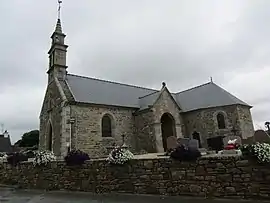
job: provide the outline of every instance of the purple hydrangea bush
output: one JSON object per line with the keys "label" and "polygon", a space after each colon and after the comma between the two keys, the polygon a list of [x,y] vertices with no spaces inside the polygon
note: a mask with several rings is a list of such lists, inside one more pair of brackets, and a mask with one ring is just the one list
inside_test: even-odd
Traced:
{"label": "purple hydrangea bush", "polygon": [[81,165],[85,163],[85,161],[90,160],[90,158],[88,154],[80,150],[71,150],[67,155],[65,158],[65,160],[66,164],[70,166],[75,165]]}

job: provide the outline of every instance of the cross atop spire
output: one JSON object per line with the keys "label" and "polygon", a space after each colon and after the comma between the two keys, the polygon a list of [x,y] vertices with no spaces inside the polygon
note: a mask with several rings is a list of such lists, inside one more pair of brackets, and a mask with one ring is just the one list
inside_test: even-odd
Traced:
{"label": "cross atop spire", "polygon": [[61,15],[60,17],[61,11],[61,7],[62,1],[60,0],[58,0],[58,19],[60,19]]}
{"label": "cross atop spire", "polygon": [[61,11],[61,7],[62,1],[60,0],[58,0],[58,16],[57,23],[55,28],[55,32],[58,33],[62,33],[61,20],[60,21],[61,15],[60,16],[61,12],[60,14]]}

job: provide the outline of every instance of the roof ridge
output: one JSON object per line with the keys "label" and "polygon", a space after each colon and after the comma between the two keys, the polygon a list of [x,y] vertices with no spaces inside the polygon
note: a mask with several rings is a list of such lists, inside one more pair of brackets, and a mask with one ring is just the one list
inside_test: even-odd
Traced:
{"label": "roof ridge", "polygon": [[209,83],[205,83],[194,87],[178,92],[174,94],[179,94],[185,92],[198,88],[200,88],[200,87],[213,83],[211,84],[216,84],[212,82],[207,82]]}
{"label": "roof ridge", "polygon": [[99,81],[104,82],[115,84],[127,86],[137,88],[148,90],[154,91],[158,91],[159,90],[144,87],[133,85],[128,84],[119,82],[112,81],[108,80],[95,78],[86,76],[82,76],[73,74],[66,74],[68,75],[82,78],[95,80]]}

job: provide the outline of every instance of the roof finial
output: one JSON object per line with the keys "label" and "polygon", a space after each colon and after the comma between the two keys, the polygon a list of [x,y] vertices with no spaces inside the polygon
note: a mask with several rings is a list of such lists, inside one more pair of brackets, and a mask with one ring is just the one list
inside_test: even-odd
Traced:
{"label": "roof finial", "polygon": [[165,87],[166,85],[166,83],[164,82],[162,82],[162,87]]}
{"label": "roof finial", "polygon": [[213,79],[214,78],[210,77],[210,82],[213,83]]}
{"label": "roof finial", "polygon": [[61,10],[61,6],[62,2],[61,0],[58,0],[58,19],[60,19],[61,15],[60,17],[61,12],[60,14]]}

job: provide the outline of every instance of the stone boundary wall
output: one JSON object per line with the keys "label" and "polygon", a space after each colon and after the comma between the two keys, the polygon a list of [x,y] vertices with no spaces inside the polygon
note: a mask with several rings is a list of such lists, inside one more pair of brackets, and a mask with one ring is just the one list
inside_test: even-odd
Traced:
{"label": "stone boundary wall", "polygon": [[196,162],[191,163],[174,161],[168,158],[150,159],[142,159],[132,160],[130,163],[123,166],[113,166],[102,160],[89,161],[82,166],[66,166],[64,162],[54,162],[46,166],[35,167],[29,162],[22,163],[15,167],[5,164],[0,165],[0,184],[11,185],[16,185],[22,188],[35,189],[58,190],[63,189],[63,190],[86,191],[97,193],[108,193],[112,192],[121,193],[153,194],[164,195],[176,195],[225,198],[229,197],[240,198],[263,198],[270,199],[270,169],[269,165],[259,165],[247,160],[243,160],[233,157],[214,158],[200,159]]}

